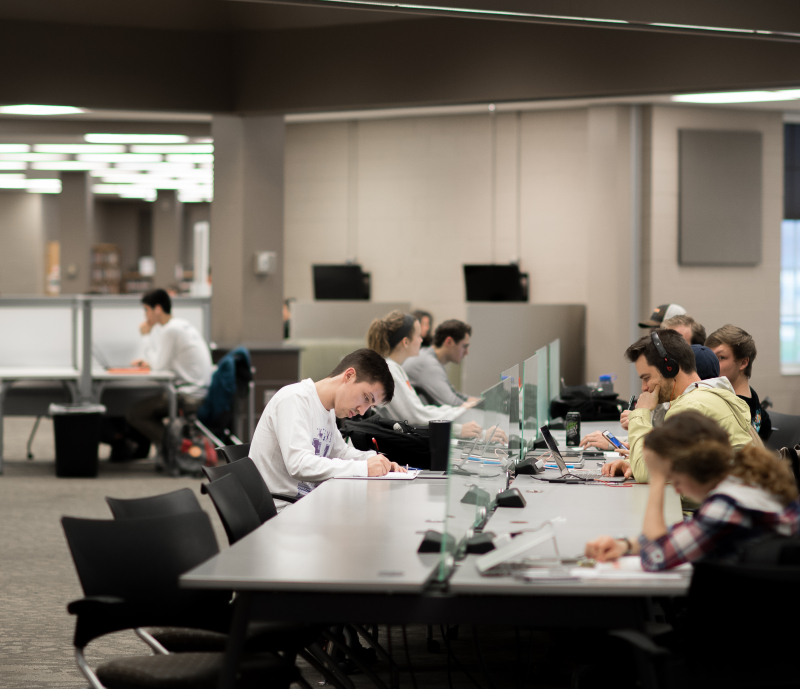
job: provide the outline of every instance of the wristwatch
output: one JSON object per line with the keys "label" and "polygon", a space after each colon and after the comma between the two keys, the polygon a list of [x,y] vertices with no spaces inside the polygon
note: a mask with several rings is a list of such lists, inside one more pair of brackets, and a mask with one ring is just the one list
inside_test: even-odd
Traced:
{"label": "wristwatch", "polygon": [[621,541],[625,542],[627,546],[625,552],[621,555],[626,556],[632,553],[633,547],[632,543],[628,537],[624,535],[615,537],[615,540]]}

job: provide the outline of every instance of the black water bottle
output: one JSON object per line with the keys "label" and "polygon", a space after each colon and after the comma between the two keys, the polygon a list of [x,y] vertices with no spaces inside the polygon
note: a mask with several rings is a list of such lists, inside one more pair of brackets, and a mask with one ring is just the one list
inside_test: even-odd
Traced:
{"label": "black water bottle", "polygon": [[433,420],[429,422],[429,443],[431,454],[431,464],[430,469],[433,471],[447,471],[449,454],[452,422],[448,420]]}

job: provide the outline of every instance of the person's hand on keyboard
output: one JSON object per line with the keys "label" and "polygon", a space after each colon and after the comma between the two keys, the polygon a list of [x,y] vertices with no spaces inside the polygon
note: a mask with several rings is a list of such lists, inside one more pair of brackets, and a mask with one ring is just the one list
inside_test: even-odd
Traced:
{"label": "person's hand on keyboard", "polygon": [[604,464],[601,469],[603,476],[609,476],[622,475],[629,479],[632,475],[632,469],[630,464],[627,460],[619,459]]}

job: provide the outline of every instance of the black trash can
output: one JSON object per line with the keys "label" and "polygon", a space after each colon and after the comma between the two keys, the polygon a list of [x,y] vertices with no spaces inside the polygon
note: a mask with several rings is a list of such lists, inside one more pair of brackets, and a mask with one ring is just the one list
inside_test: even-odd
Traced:
{"label": "black trash can", "polygon": [[75,404],[50,404],[49,413],[53,420],[55,443],[55,464],[57,477],[96,477],[98,473],[98,456],[101,428],[101,419],[106,410],[105,405],[79,403]]}

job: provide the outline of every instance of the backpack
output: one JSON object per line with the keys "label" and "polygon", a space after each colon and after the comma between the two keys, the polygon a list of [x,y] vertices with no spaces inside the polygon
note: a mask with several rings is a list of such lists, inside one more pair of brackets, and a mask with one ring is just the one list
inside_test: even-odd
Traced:
{"label": "backpack", "polygon": [[552,400],[550,407],[551,418],[566,417],[567,412],[580,412],[582,421],[618,420],[625,407],[625,401],[620,399],[616,393],[602,393],[588,386],[562,386],[560,396]]}
{"label": "backpack", "polygon": [[375,450],[374,437],[380,452],[392,461],[402,465],[408,465],[421,469],[431,469],[431,454],[429,444],[429,432],[427,426],[419,426],[374,415],[367,419],[359,420],[345,420],[341,426],[342,437],[349,438],[355,448],[362,451]]}
{"label": "backpack", "polygon": [[167,427],[163,446],[165,451],[166,469],[172,476],[187,475],[198,477],[203,477],[202,466],[217,466],[218,460],[216,451],[212,443],[199,429],[194,422],[181,416],[170,422]]}

